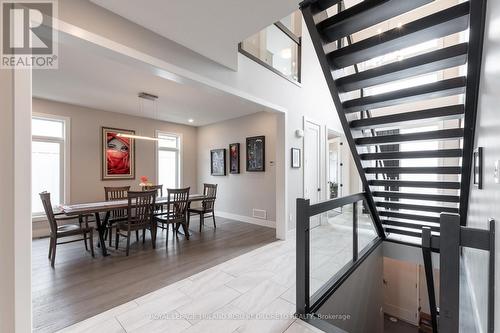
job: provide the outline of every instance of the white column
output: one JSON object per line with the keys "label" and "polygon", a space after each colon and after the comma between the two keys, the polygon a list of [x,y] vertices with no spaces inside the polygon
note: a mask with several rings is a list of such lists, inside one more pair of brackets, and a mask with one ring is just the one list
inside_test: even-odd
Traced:
{"label": "white column", "polygon": [[31,99],[31,70],[25,69],[12,70],[8,69],[0,69],[0,151],[1,155],[0,166],[0,310],[0,333],[25,332],[31,332],[32,321],[31,312]]}

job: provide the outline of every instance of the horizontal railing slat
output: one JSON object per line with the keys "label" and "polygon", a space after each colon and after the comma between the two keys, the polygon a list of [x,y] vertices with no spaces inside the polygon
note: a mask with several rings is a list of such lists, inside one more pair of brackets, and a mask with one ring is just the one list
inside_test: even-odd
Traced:
{"label": "horizontal railing slat", "polygon": [[308,214],[310,217],[341,207],[345,205],[360,201],[365,199],[365,192],[354,194],[349,196],[333,199],[317,203],[309,206]]}

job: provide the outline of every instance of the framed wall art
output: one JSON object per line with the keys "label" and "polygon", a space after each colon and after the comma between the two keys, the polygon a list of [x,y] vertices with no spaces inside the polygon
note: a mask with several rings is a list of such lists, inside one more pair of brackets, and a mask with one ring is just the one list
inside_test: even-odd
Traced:
{"label": "framed wall art", "polygon": [[265,136],[256,136],[254,137],[250,137],[246,139],[246,171],[251,172],[265,172]]}
{"label": "framed wall art", "polygon": [[114,128],[102,127],[101,134],[101,144],[102,180],[112,180],[135,179],[135,140],[132,138],[120,136],[120,134],[127,134],[134,135],[136,131]]}
{"label": "framed wall art", "polygon": [[225,176],[226,174],[226,149],[214,149],[210,151],[211,171],[211,175],[214,176]]}
{"label": "framed wall art", "polygon": [[239,174],[240,172],[240,144],[238,143],[233,143],[229,145],[229,172],[232,174]]}
{"label": "framed wall art", "polygon": [[301,166],[301,150],[298,148],[291,148],[291,167],[294,168],[300,168]]}

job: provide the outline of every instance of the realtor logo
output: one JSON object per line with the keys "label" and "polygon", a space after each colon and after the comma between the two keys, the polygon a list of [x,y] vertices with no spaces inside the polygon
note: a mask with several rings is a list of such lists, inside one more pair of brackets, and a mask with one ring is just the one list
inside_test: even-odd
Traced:
{"label": "realtor logo", "polygon": [[54,28],[54,21],[56,7],[56,3],[52,1],[32,1],[28,2],[20,1],[2,1],[1,4],[2,31],[1,35],[2,41],[1,43],[2,47],[0,68],[17,68],[28,67],[40,69],[53,69],[57,68],[57,44],[55,43],[56,32]]}

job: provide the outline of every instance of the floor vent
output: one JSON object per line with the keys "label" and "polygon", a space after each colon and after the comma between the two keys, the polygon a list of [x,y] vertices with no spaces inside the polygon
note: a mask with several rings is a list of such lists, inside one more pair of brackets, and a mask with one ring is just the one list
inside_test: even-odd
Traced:
{"label": "floor vent", "polygon": [[267,218],[267,212],[264,210],[257,209],[253,209],[253,217],[256,218],[262,219],[266,220]]}

